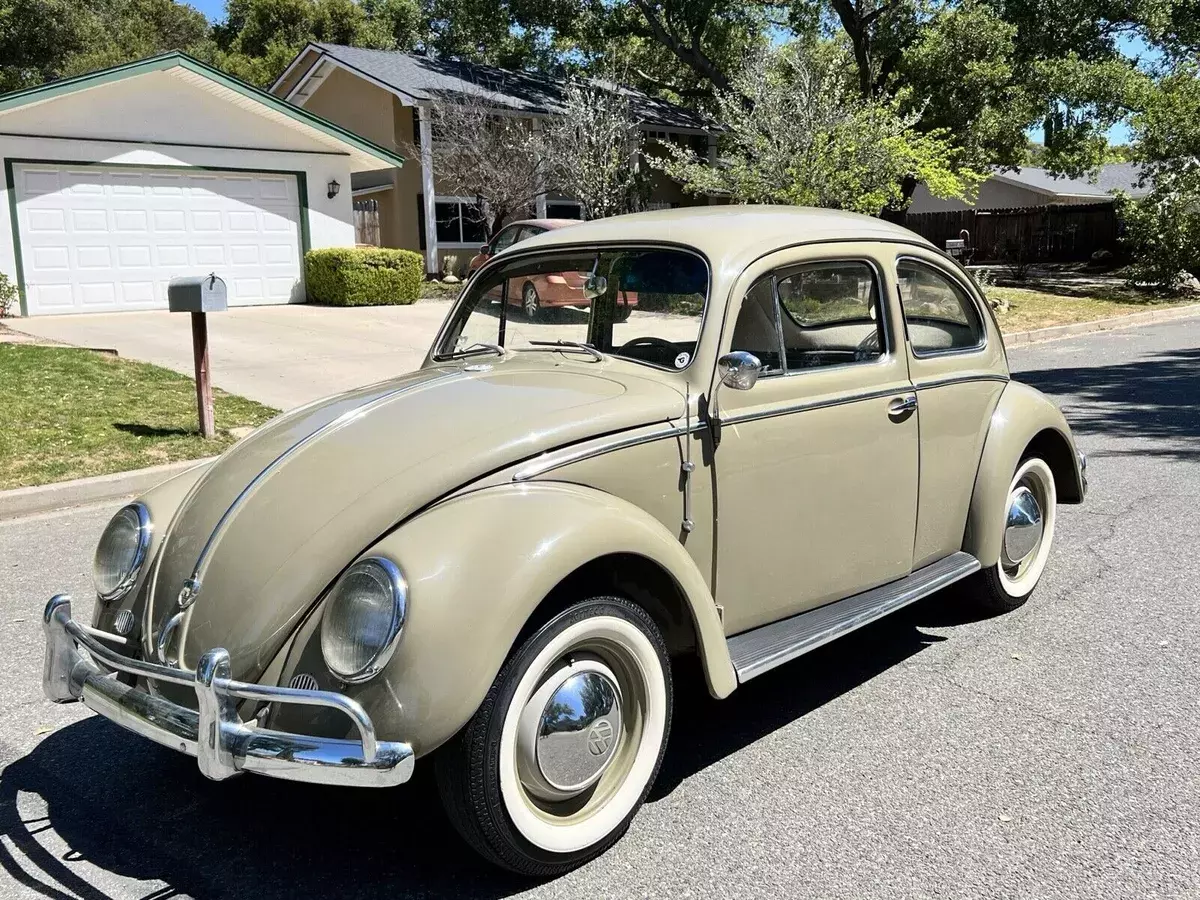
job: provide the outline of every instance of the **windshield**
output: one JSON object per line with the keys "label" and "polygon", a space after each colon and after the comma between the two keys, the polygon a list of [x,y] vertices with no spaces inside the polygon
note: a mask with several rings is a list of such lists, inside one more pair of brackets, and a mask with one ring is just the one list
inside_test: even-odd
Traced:
{"label": "windshield", "polygon": [[494,346],[523,351],[562,349],[572,352],[609,354],[673,370],[687,369],[694,357],[709,286],[707,263],[697,255],[682,250],[641,248],[556,252],[518,259],[490,271],[471,286],[453,312],[451,324],[436,354],[437,359],[488,352]]}

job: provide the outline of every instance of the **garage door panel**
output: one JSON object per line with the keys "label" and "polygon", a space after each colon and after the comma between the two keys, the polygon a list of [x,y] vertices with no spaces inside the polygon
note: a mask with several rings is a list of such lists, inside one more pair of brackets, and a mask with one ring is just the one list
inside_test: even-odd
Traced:
{"label": "garage door panel", "polygon": [[227,280],[231,305],[303,301],[297,178],[272,174],[183,172],[118,168],[21,165],[16,167],[18,218],[30,313],[166,308],[166,283],[174,276],[214,272]]}

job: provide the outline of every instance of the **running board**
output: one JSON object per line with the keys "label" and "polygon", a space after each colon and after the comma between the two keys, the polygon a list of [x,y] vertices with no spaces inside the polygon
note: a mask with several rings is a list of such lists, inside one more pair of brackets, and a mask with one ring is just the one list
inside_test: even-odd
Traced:
{"label": "running board", "polygon": [[980,570],[981,566],[976,557],[960,551],[898,580],[827,605],[734,636],[727,640],[728,649],[740,684],[914,602]]}

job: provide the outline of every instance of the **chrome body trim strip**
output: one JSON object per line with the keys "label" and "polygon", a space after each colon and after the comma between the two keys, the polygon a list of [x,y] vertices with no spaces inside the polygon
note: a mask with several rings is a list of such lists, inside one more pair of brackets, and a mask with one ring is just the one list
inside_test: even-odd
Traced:
{"label": "chrome body trim strip", "polygon": [[1007,384],[1011,381],[1011,377],[993,374],[972,374],[974,375],[952,376],[928,380],[914,385],[916,391],[965,383],[992,381]]}
{"label": "chrome body trim strip", "polygon": [[911,394],[913,389],[910,383],[884,389],[874,389],[822,400],[798,402],[765,410],[732,414],[727,416],[723,415],[720,420],[722,425],[730,425],[774,417],[809,410],[827,408],[862,401],[891,396],[899,398]]}
{"label": "chrome body trim strip", "polygon": [[[203,654],[195,671],[159,665],[126,657],[103,645],[94,630],[71,619],[71,598],[60,594],[50,599],[44,614],[46,645],[42,690],[54,702],[82,701],[90,708],[123,727],[173,749],[195,756],[203,775],[218,781],[247,770],[274,777],[322,784],[385,787],[408,781],[414,768],[414,753],[407,743],[377,740],[373,721],[357,701],[335,692],[253,684],[231,679],[228,652],[219,647]],[[312,705],[334,709],[348,717],[358,732],[359,740],[333,739],[262,729],[239,720],[235,700]],[[144,679],[170,682],[197,690],[198,710],[193,710],[111,678],[97,664]]]}
{"label": "chrome body trim strip", "polygon": [[[681,436],[706,429],[707,424],[697,423],[687,429],[668,424],[650,433],[635,435],[623,434],[558,450],[551,450],[520,466],[512,476],[512,482],[523,482],[564,466],[615,451],[673,436]],[[817,401],[806,401],[766,410],[720,417],[721,425],[729,425],[814,409],[820,409],[860,401],[892,396],[900,398],[924,389],[977,381],[994,381],[1006,384],[1011,380],[1005,376],[982,374],[981,375],[957,376],[934,380],[915,386],[908,384],[886,389],[874,389],[840,397]]]}
{"label": "chrome body trim strip", "polygon": [[517,468],[512,477],[512,482],[523,482],[561,467],[619,450],[673,436],[679,437],[705,429],[706,425],[698,423],[683,428],[668,423],[648,433],[633,435],[625,433],[557,450],[548,451]]}
{"label": "chrome body trim strip", "polygon": [[221,516],[200,552],[190,578],[185,582],[178,599],[180,609],[186,609],[200,592],[212,550],[231,522],[234,512],[249,499],[257,488],[267,477],[301,449],[322,436],[335,432],[361,416],[402,394],[428,385],[437,380],[457,374],[456,370],[442,373],[438,376],[393,389],[342,414],[294,443],[265,467],[246,485]]}
{"label": "chrome body trim strip", "polygon": [[973,555],[960,551],[898,580],[803,613],[753,629],[728,639],[727,644],[740,684],[916,601],[978,571],[982,566]]}

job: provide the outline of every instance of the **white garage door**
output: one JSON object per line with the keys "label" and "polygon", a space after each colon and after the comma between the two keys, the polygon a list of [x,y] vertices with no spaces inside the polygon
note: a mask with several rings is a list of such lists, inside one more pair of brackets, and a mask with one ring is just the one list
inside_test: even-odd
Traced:
{"label": "white garage door", "polygon": [[167,308],[167,282],[174,276],[217,274],[226,281],[230,305],[270,304],[302,301],[299,194],[295,175],[108,167],[20,164],[14,170],[22,260],[29,315]]}

